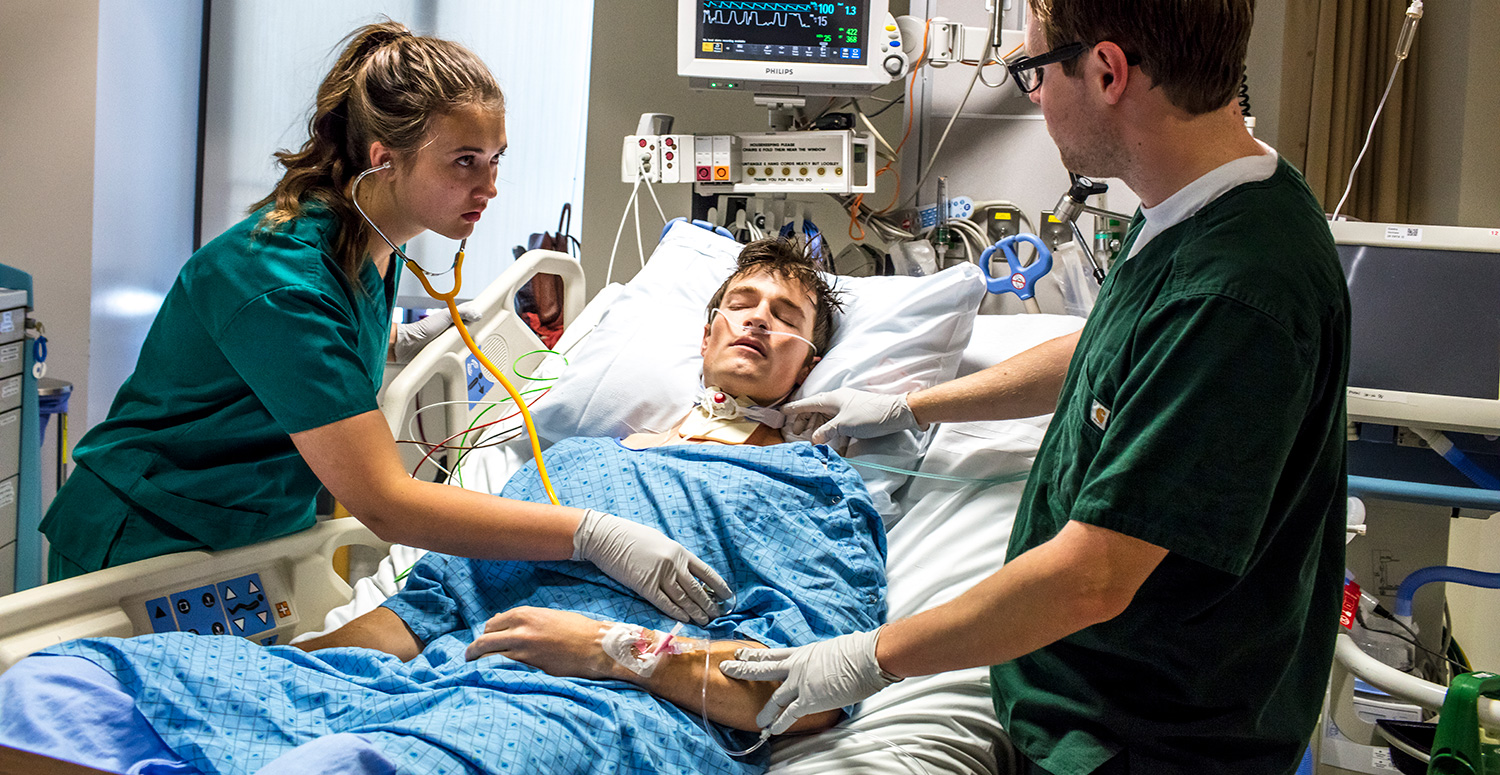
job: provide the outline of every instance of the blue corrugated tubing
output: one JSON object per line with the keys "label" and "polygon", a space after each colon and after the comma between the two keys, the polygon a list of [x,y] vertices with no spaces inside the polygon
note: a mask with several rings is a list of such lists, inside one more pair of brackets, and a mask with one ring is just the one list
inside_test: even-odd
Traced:
{"label": "blue corrugated tubing", "polygon": [[1500,490],[1500,480],[1481,468],[1455,446],[1442,455],[1445,459],[1478,486],[1493,490]]}
{"label": "blue corrugated tubing", "polygon": [[1450,566],[1433,566],[1414,571],[1401,582],[1397,593],[1394,613],[1399,616],[1412,616],[1412,600],[1416,592],[1423,585],[1434,582],[1454,582],[1477,587],[1496,589],[1500,587],[1500,573],[1491,573]]}

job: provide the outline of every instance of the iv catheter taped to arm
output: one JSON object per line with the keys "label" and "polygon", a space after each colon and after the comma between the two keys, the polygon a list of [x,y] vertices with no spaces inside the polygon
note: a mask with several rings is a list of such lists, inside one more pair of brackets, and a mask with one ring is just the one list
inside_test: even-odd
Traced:
{"label": "iv catheter taped to arm", "polygon": [[612,660],[643,678],[650,678],[666,656],[695,652],[708,652],[709,640],[680,636],[681,625],[676,626],[671,632],[664,633],[625,623],[615,623],[606,629],[601,644],[604,651]]}

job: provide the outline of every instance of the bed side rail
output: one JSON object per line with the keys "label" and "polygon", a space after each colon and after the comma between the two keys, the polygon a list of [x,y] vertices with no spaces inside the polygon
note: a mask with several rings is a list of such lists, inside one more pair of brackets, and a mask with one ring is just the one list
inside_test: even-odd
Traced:
{"label": "bed side rail", "polygon": [[[1401,700],[1415,704],[1435,712],[1441,710],[1447,693],[1446,688],[1393,668],[1364,653],[1349,635],[1341,632],[1337,637],[1330,689],[1330,715],[1343,735],[1353,741],[1365,745],[1383,744],[1377,740],[1375,724],[1358,717],[1353,704],[1354,682],[1357,678]],[[1478,714],[1481,727],[1500,733],[1500,701],[1482,698],[1478,701]]]}
{"label": "bed side rail", "polygon": [[[508,400],[505,388],[494,381],[468,349],[456,328],[449,328],[420,351],[387,385],[380,402],[395,439],[412,438],[409,430],[419,392],[427,404],[437,400],[452,402],[441,411],[424,412],[421,437],[435,443],[473,424],[481,415],[494,420],[515,410],[500,412],[483,403]],[[484,318],[469,326],[471,335],[489,360],[505,373],[519,392],[535,385],[517,374],[517,358],[545,346],[515,311],[514,299],[518,291],[536,274],[553,274],[562,277],[564,290],[563,319],[566,326],[584,309],[586,290],[583,271],[577,259],[565,253],[535,249],[524,254],[474,299]],[[411,471],[425,451],[413,445],[402,445],[403,460]],[[521,362],[521,370],[529,374],[542,362],[538,355]],[[429,480],[435,471],[429,462],[418,475]],[[436,392],[426,389],[435,382]]]}
{"label": "bed side rail", "polygon": [[0,597],[0,673],[35,651],[75,638],[108,636],[123,637],[172,630],[196,630],[201,634],[233,634],[269,645],[288,642],[296,634],[321,627],[327,611],[350,600],[351,587],[332,570],[332,555],[339,546],[367,545],[385,554],[390,548],[354,518],[321,522],[308,530],[255,545],[219,552],[187,552],[146,559]]}

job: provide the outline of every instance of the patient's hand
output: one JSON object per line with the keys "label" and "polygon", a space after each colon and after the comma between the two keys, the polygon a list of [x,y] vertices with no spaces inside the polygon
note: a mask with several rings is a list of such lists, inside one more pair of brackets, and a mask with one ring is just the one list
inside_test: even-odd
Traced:
{"label": "patient's hand", "polygon": [[466,650],[466,659],[473,660],[488,654],[497,653],[538,668],[552,675],[598,679],[621,678],[623,669],[603,651],[602,638],[609,625],[576,613],[536,607],[517,607],[495,615],[486,622],[484,631]]}

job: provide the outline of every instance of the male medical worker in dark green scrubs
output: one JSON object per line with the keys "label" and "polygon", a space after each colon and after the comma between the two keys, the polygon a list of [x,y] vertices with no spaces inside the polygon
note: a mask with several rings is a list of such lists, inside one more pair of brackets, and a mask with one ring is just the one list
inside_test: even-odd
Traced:
{"label": "male medical worker in dark green scrubs", "polygon": [[1322,209],[1296,170],[1247,133],[1231,97],[1242,74],[1253,1],[1031,0],[1026,49],[1035,59],[1011,66],[1020,86],[1039,104],[1066,166],[1081,175],[1123,178],[1143,204],[1084,329],[977,374],[902,397],[838,391],[788,405],[787,413],[831,416],[814,437],[867,436],[940,422],[1021,417],[1056,411],[1026,487],[1004,566],[957,600],[884,627],[790,650],[745,655],[722,668],[734,677],[785,680],[757,721],[777,732],[798,715],[852,704],[900,678],[990,664],[997,712],[1031,773],[1290,773],[1313,734],[1332,656],[1342,579],[1345,496],[1344,397],[1349,343],[1348,293]]}
{"label": "male medical worker in dark green scrubs", "polygon": [[108,417],[87,433],[74,453],[78,468],[51,505],[41,527],[51,543],[48,575],[54,580],[176,551],[238,547],[311,527],[317,490],[324,485],[353,515],[386,540],[455,555],[485,559],[588,561],[676,619],[707,622],[731,592],[707,564],[656,529],[594,510],[511,500],[414,479],[405,472],[376,396],[388,347],[398,343],[390,325],[396,274],[395,247],[429,230],[454,240],[468,238],[495,195],[498,164],[507,147],[503,94],[482,60],[456,43],[417,35],[389,20],[356,29],[319,89],[306,145],[276,154],[286,174],[248,218],[202,248],[187,262],[156,316],[135,370],[116,397]]}

